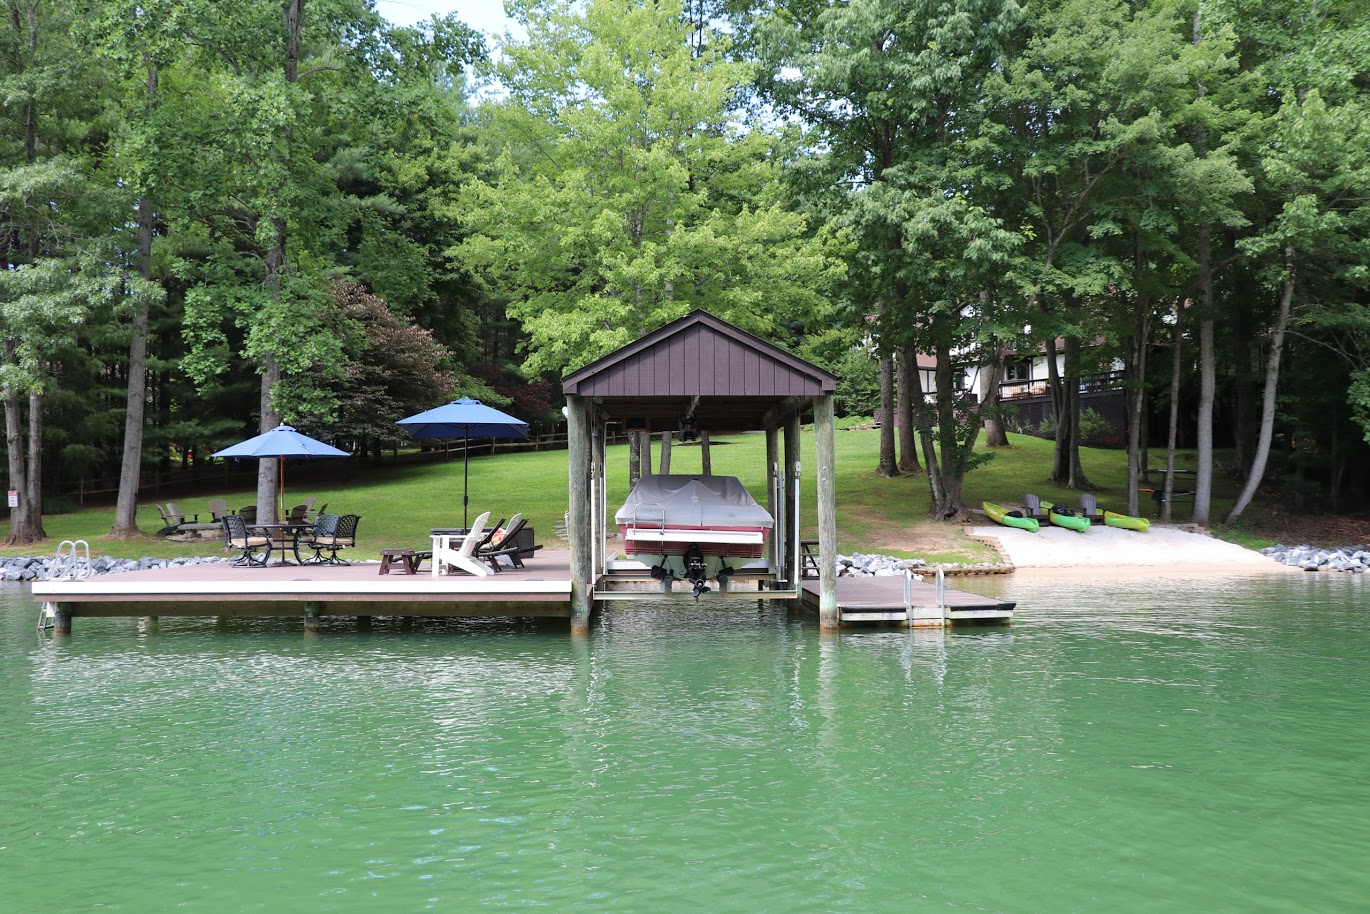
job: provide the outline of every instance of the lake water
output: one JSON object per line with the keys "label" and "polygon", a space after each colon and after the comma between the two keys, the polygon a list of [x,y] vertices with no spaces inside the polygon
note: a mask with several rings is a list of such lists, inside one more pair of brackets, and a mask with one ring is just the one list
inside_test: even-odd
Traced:
{"label": "lake water", "polygon": [[35,634],[36,609],[25,590],[0,595],[0,912],[329,911],[769,912],[1364,911],[1370,908],[1370,632],[1363,579],[1310,575],[1216,581],[1071,582],[980,578],[957,585],[1019,600],[1013,627],[932,632],[861,630],[820,637],[814,619],[767,605],[730,603],[723,609],[616,604],[586,639],[571,639],[563,622],[466,622],[327,624],[318,638],[303,635],[298,621],[163,620],[154,632],[131,620],[76,619],[69,640]]}

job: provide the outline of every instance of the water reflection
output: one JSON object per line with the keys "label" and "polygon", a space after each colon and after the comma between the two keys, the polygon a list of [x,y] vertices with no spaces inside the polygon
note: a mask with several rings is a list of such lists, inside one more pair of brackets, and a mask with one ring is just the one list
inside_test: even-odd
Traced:
{"label": "water reflection", "polygon": [[[1370,789],[1363,778],[1370,655],[1359,582],[1294,579],[1272,581],[1071,583],[976,579],[1020,604],[1013,628],[935,630],[867,629],[820,637],[813,619],[770,604],[615,606],[588,638],[569,638],[564,622],[377,620],[369,631],[329,620],[318,639],[302,639],[297,620],[164,620],[153,630],[130,620],[84,620],[70,640],[33,636],[34,607],[20,594],[4,603],[0,706],[7,825],[0,835],[0,910],[68,910],[98,904],[135,911],[170,906],[249,909],[506,908],[751,911],[968,907],[981,910],[1134,909],[1163,898],[1170,909],[1353,909],[1370,885],[1353,851],[1366,843]],[[62,859],[64,879],[41,878]]]}

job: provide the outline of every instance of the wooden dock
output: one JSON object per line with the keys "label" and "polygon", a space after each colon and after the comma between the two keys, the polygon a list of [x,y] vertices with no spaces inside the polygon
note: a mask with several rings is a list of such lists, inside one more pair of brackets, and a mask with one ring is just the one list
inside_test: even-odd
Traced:
{"label": "wooden dock", "polygon": [[[915,627],[940,627],[961,623],[1009,623],[1016,604],[960,591],[947,587],[940,588],[933,582],[912,580],[907,582],[900,576],[870,577],[841,577],[836,580],[840,623],[897,623]],[[819,600],[818,581],[811,578],[802,581],[802,598],[807,605],[817,608]]]}
{"label": "wooden dock", "polygon": [[[74,617],[155,617],[162,616],[235,617],[302,616],[306,631],[316,630],[322,617],[438,617],[442,616],[570,618],[572,585],[569,552],[542,551],[524,567],[484,577],[461,574],[435,577],[425,569],[416,574],[379,574],[379,564],[238,567],[221,563],[178,566],[70,581],[33,582],[32,597],[51,612],[57,632],[68,634]],[[840,622],[888,622],[919,626],[940,626],[962,622],[1008,622],[1016,605],[943,587],[940,600],[935,583],[911,581],[907,594],[903,577],[837,578]],[[731,592],[710,594],[705,600],[784,598],[794,592],[775,592],[773,582],[759,580],[750,586],[773,585],[771,590],[751,590],[746,583]],[[643,591],[614,594],[618,599],[686,599],[689,595]],[[814,608],[818,603],[818,580],[803,580],[799,598]]]}
{"label": "wooden dock", "polygon": [[433,576],[425,569],[416,574],[379,574],[379,564],[237,567],[227,564],[188,565],[93,577],[78,581],[33,582],[33,598],[55,610],[57,630],[69,629],[72,617],[155,616],[304,616],[307,631],[323,616],[433,616],[570,617],[571,580],[569,552],[542,551],[522,569],[506,570],[490,576],[454,575]]}

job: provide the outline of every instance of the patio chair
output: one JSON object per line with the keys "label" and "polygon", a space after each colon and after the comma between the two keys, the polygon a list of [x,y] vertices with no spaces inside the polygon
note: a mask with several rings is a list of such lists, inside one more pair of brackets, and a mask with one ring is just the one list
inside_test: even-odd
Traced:
{"label": "patio chair", "polygon": [[[465,534],[433,534],[432,575],[438,576],[448,569],[455,568],[477,576],[488,576],[495,573],[475,557],[476,550],[486,533],[485,525],[490,513],[486,512],[476,518],[475,522]],[[459,545],[454,546],[455,541],[460,541]]]}
{"label": "patio chair", "polygon": [[246,525],[251,526],[257,522],[257,508],[255,504],[254,505],[244,506],[238,510],[237,515],[243,519]]}
{"label": "patio chair", "polygon": [[507,527],[502,519],[477,546],[474,553],[475,557],[482,561],[489,563],[493,570],[497,572],[501,570],[498,557],[507,551],[515,536],[527,525],[521,513],[516,513],[509,521]]}
{"label": "patio chair", "polygon": [[226,500],[222,498],[217,498],[209,500],[208,509],[211,516],[211,522],[217,523],[223,517],[229,513]]}
{"label": "patio chair", "polygon": [[[490,562],[497,571],[502,570],[499,564],[499,559],[507,559],[513,568],[520,569],[524,567],[522,559],[543,548],[541,544],[531,543],[532,531],[528,526],[526,517],[513,524],[497,543],[489,547],[480,554],[480,558]],[[522,535],[527,531],[527,536]]]}
{"label": "patio chair", "polygon": [[178,531],[179,523],[174,521],[166,506],[157,503],[156,507],[160,515],[162,526],[154,535],[161,537],[168,536]]}
{"label": "patio chair", "polygon": [[1099,508],[1096,495],[1090,493],[1082,493],[1079,497],[1079,513],[1090,520],[1092,524],[1103,524],[1105,520],[1103,511]]}
{"label": "patio chair", "polygon": [[[349,562],[338,557],[339,550],[356,546],[356,533],[361,517],[350,513],[349,515],[321,515],[309,539],[301,541],[300,545],[314,550],[314,556],[304,561],[307,564],[349,565]],[[330,554],[326,557],[322,554],[326,551]]]}
{"label": "patio chair", "polygon": [[[242,555],[232,564],[236,566],[265,566],[270,555],[271,541],[269,537],[251,533],[242,516],[229,514],[221,518],[225,534],[225,548],[239,549]],[[257,555],[257,550],[263,550],[261,556]]]}
{"label": "patio chair", "polygon": [[1039,496],[1032,494],[1025,494],[1023,497],[1023,507],[1025,516],[1033,519],[1042,520],[1046,518],[1042,508]]}
{"label": "patio chair", "polygon": [[291,508],[289,513],[286,519],[286,523],[303,525],[306,521],[306,517],[308,510],[308,505],[304,504],[300,504]]}

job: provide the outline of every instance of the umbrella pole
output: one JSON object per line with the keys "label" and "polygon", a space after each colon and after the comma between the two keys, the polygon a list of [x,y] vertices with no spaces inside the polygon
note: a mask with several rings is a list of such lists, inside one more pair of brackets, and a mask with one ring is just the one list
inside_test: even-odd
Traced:
{"label": "umbrella pole", "polygon": [[279,497],[279,508],[275,518],[275,522],[282,522],[284,519],[284,454],[279,457],[278,471]]}
{"label": "umbrella pole", "polygon": [[464,471],[463,494],[463,527],[469,531],[469,525],[467,519],[467,510],[469,502],[469,446],[470,440],[467,436],[464,440]]}

